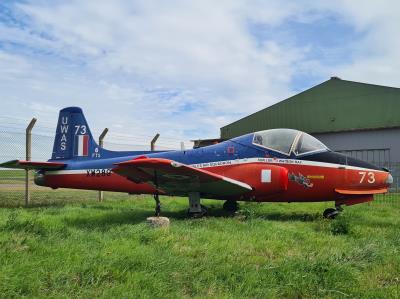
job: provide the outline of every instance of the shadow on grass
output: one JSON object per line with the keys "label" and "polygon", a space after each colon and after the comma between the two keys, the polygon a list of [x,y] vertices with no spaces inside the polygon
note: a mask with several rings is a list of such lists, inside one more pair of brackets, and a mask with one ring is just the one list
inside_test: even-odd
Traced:
{"label": "shadow on grass", "polygon": [[112,228],[110,227],[126,224],[137,224],[143,222],[145,218],[150,216],[150,213],[142,211],[115,211],[113,212],[109,212],[99,215],[85,215],[73,217],[66,218],[65,222],[67,225],[86,230],[94,230],[98,229],[102,230]]}
{"label": "shadow on grass", "polygon": [[[144,223],[147,217],[155,216],[152,210],[136,210],[131,209],[127,211],[116,210],[112,211],[108,211],[106,209],[96,207],[88,207],[100,210],[105,210],[105,213],[98,215],[83,215],[64,219],[67,225],[86,230],[107,230],[113,227],[126,224],[134,225]],[[220,208],[209,208],[206,218],[220,218],[243,217],[246,219],[256,219],[278,221],[293,221],[312,222],[321,219],[321,215],[317,213],[316,214],[298,213],[290,213],[286,214],[282,213],[254,214],[250,216],[241,213],[235,214],[226,211]],[[162,211],[161,216],[180,221],[184,221],[194,219],[187,216],[187,209],[177,211]]]}
{"label": "shadow on grass", "polygon": [[[97,230],[95,229],[103,230],[107,230],[113,227],[121,225],[128,224],[133,225],[143,223],[145,222],[147,217],[154,216],[154,212],[150,210],[135,210],[123,211],[108,211],[100,215],[85,215],[74,217],[66,218],[65,222],[67,225],[86,230]],[[185,211],[174,212],[166,211],[161,214],[162,216],[174,219],[185,219],[186,215]]]}
{"label": "shadow on grass", "polygon": [[[104,210],[104,213],[97,215],[86,214],[73,217],[68,217],[63,221],[69,226],[75,227],[79,229],[88,230],[107,230],[113,227],[126,224],[134,225],[144,223],[147,217],[154,216],[154,211],[150,210],[133,209],[127,210],[115,210],[111,211],[98,206],[90,207],[89,205],[88,209]],[[171,219],[183,221],[193,219],[187,216],[187,209],[176,211],[162,211],[160,215]],[[214,217],[219,218],[232,217],[233,215],[221,209],[218,208],[214,209],[209,209],[208,219]]]}
{"label": "shadow on grass", "polygon": [[285,213],[276,212],[274,213],[270,213],[264,214],[259,216],[259,218],[267,220],[278,221],[293,221],[312,222],[321,219],[322,217],[320,213],[312,213],[314,214],[308,213],[295,213],[291,212]]}
{"label": "shadow on grass", "polygon": [[[65,219],[66,224],[81,229],[88,230],[107,230],[114,226],[129,224],[133,225],[145,222],[147,217],[154,216],[154,211],[151,209],[131,209],[127,210],[115,209],[112,207],[97,205],[87,205],[88,210],[92,209],[102,211],[104,212],[99,215],[93,215],[87,214]],[[223,210],[220,206],[208,206],[208,212],[206,218],[225,218],[240,217],[245,220],[253,219],[279,221],[293,221],[312,222],[322,218],[319,213],[295,213],[291,212],[285,213],[276,212],[272,213],[265,213],[243,210],[236,214]],[[167,217],[171,219],[183,221],[194,219],[187,215],[187,209],[175,211],[165,210],[161,211],[161,216]]]}

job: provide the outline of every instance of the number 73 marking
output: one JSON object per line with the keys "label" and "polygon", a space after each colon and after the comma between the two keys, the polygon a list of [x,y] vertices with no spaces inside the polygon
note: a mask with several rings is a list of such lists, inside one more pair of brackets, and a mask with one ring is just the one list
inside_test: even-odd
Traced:
{"label": "number 73 marking", "polygon": [[371,184],[375,182],[375,176],[373,172],[368,172],[360,171],[359,174],[361,175],[360,184],[364,182],[366,178],[367,175],[367,182]]}

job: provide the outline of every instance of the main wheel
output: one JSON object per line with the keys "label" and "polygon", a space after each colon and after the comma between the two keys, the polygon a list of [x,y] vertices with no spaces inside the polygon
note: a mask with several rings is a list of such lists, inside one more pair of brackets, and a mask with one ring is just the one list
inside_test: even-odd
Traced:
{"label": "main wheel", "polygon": [[226,211],[231,212],[236,212],[239,208],[239,203],[238,205],[237,201],[231,200],[226,200],[223,205],[223,209]]}
{"label": "main wheel", "polygon": [[336,209],[332,208],[330,208],[326,209],[323,213],[323,217],[329,219],[335,219],[336,217],[339,213],[340,212]]}

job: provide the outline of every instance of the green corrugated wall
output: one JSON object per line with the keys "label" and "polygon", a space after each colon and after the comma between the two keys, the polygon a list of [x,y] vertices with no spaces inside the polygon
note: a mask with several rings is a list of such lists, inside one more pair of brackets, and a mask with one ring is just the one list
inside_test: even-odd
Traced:
{"label": "green corrugated wall", "polygon": [[292,97],[221,128],[221,138],[231,138],[251,132],[275,128],[292,128],[311,133],[316,133],[371,129],[377,128],[400,127],[400,88],[395,88],[355,82],[333,78],[325,82]]}

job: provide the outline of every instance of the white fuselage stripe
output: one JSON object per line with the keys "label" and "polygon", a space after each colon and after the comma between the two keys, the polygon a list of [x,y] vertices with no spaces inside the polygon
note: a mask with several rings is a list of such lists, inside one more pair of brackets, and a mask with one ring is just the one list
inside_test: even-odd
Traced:
{"label": "white fuselage stripe", "polygon": [[[330,168],[340,168],[352,170],[371,170],[371,169],[341,164],[330,163],[314,161],[291,159],[266,158],[265,158],[246,158],[242,159],[230,160],[223,161],[209,162],[189,165],[195,168],[203,168],[223,166],[242,164],[253,163],[279,164],[286,165],[291,165],[312,166]],[[378,169],[373,171],[379,171]]]}
{"label": "white fuselage stripe", "polygon": [[[255,163],[278,164],[283,166],[288,165],[293,165],[310,166],[330,168],[341,168],[345,169],[352,170],[370,171],[372,169],[365,168],[346,165],[322,162],[314,161],[291,159],[265,158],[246,158],[242,159],[230,160],[210,162],[188,165],[195,168],[204,168],[235,165]],[[84,174],[93,169],[79,169],[75,170],[58,170],[46,171],[46,175],[53,175],[76,174]],[[373,171],[384,172],[384,171],[377,170],[373,169]]]}

